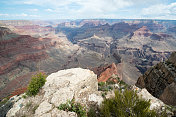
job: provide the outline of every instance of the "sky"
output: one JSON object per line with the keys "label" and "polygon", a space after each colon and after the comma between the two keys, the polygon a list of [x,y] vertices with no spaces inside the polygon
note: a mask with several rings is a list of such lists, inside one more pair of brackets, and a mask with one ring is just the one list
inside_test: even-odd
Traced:
{"label": "sky", "polygon": [[0,0],[0,20],[27,20],[38,19],[42,20],[63,19],[163,19],[176,20],[176,0]]}

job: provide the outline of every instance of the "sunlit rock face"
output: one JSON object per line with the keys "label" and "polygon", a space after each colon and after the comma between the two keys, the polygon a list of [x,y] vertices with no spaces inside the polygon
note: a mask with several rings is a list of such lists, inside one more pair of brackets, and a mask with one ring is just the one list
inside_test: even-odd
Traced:
{"label": "sunlit rock face", "polygon": [[[58,110],[56,107],[57,107],[61,104],[65,103],[69,100],[75,99],[75,101],[80,103],[86,107],[93,103],[98,104],[100,104],[103,100],[100,93],[98,91],[98,85],[97,76],[91,71],[87,69],[77,68],[71,68],[73,69],[61,70],[55,73],[53,73],[46,78],[47,81],[38,94],[34,97],[29,97],[25,99],[19,99],[13,106],[9,111],[6,116],[9,117],[13,116],[17,117],[25,115],[40,117],[38,116],[56,116],[65,115],[69,117],[75,117],[76,115],[75,113],[67,112]],[[37,105],[38,105],[38,107],[35,111],[35,113],[34,113],[29,109]],[[25,105],[29,103],[30,101],[31,106],[27,111]]]}

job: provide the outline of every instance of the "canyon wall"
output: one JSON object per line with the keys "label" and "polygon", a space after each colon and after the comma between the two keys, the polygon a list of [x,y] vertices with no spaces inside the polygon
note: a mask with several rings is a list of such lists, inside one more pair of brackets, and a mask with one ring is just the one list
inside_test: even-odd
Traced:
{"label": "canyon wall", "polygon": [[170,57],[166,62],[161,62],[156,65],[155,66],[150,68],[145,74],[138,78],[136,85],[141,88],[145,88],[154,96],[162,100],[164,103],[176,106],[176,99],[175,101],[176,93],[176,58],[176,52],[173,52]]}

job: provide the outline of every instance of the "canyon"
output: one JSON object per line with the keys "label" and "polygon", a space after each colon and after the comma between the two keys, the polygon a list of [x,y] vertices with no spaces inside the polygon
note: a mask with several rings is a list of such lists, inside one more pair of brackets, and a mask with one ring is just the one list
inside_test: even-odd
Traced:
{"label": "canyon", "polygon": [[21,20],[11,21],[0,21],[0,94],[0,99],[2,99],[17,92],[21,93],[21,89],[26,89],[32,75],[39,71],[45,72],[48,75],[59,70],[78,67],[85,68],[92,70],[97,74],[100,82],[108,80],[114,73],[121,79],[130,84],[135,84],[139,76],[145,73],[147,69],[161,61],[166,61],[173,51],[176,51],[176,37],[175,33],[176,21],[150,20],[105,20],[77,20],[69,21],[71,20],[61,21],[25,21]]}

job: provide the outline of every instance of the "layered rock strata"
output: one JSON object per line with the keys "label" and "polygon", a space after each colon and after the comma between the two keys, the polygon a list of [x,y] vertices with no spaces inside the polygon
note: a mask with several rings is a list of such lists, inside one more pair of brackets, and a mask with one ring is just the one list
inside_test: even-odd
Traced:
{"label": "layered rock strata", "polygon": [[156,65],[148,70],[144,75],[138,78],[136,85],[141,88],[145,88],[154,96],[162,100],[164,103],[172,105],[176,105],[176,99],[175,101],[176,93],[176,52],[173,52],[169,59],[165,62],[161,62]]}

